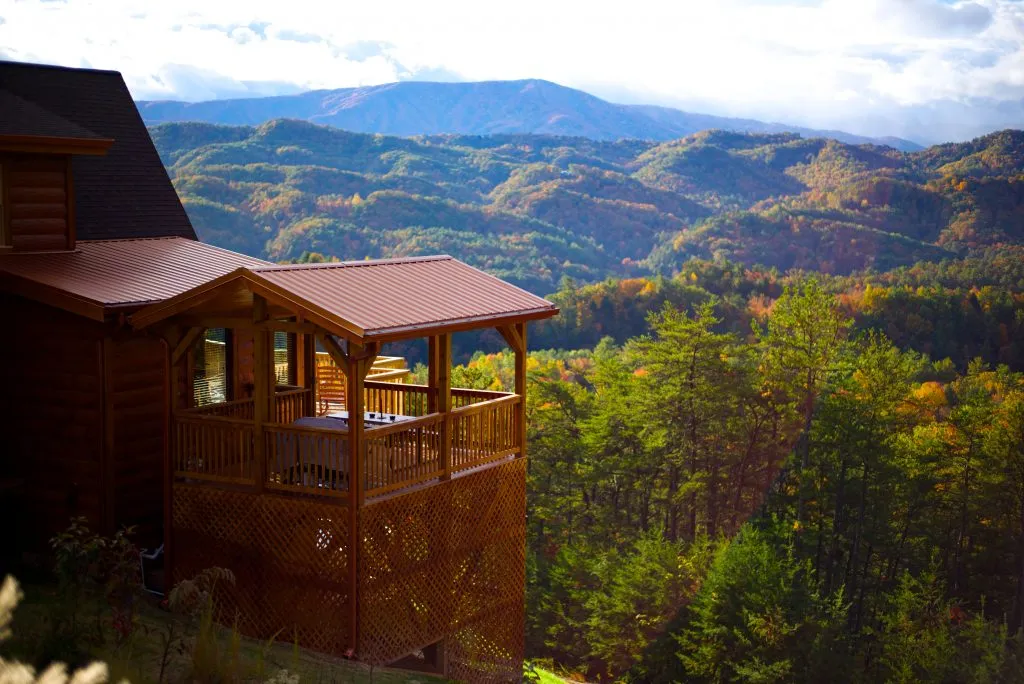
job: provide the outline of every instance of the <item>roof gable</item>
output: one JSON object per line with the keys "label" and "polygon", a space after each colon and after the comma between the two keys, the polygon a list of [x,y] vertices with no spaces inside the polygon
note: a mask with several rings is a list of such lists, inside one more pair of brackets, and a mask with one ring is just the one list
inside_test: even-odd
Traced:
{"label": "roof gable", "polygon": [[[488,327],[518,321],[551,317],[559,312],[550,302],[447,256],[325,264],[245,267],[169,299],[133,314],[132,325],[140,329],[177,315],[197,311],[242,320],[252,305],[251,295],[262,295],[272,307],[274,317],[295,316],[338,335],[362,342],[418,337],[441,332]],[[239,295],[246,290],[251,298]]]}
{"label": "roof gable", "polygon": [[[20,100],[36,111],[45,109],[47,130],[57,127],[91,134],[114,141],[104,156],[73,156],[76,232],[78,240],[175,236],[196,239],[194,230],[180,202],[121,75],[116,72],[26,64],[0,61],[0,90],[13,102]],[[15,121],[13,111],[0,107],[0,130],[7,130]]]}

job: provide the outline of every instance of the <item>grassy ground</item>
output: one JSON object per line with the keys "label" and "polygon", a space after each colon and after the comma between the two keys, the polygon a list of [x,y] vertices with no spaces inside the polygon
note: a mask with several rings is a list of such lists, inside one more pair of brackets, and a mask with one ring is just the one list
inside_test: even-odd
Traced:
{"label": "grassy ground", "polygon": [[[161,679],[161,662],[169,629],[186,629],[177,619],[158,606],[156,597],[141,601],[136,628],[130,641],[117,646],[108,611],[101,614],[104,620],[97,625],[96,608],[106,608],[95,600],[81,600],[75,639],[53,637],[53,617],[62,606],[52,585],[28,585],[22,587],[25,597],[15,611],[13,625],[14,637],[0,646],[0,655],[41,666],[58,659],[76,667],[97,659],[108,662],[114,683],[124,678],[135,684],[157,684]],[[299,681],[320,684],[395,684],[399,682],[434,684],[443,681],[428,675],[368,666],[307,651],[286,643],[262,643],[232,634],[231,630],[221,629],[207,650],[208,662],[220,663],[197,671],[194,664],[194,648],[172,648],[162,682],[209,682],[213,684],[248,681],[265,681],[284,669],[299,677]]]}
{"label": "grassy ground", "polygon": [[533,667],[534,671],[539,675],[539,684],[574,684],[579,681],[561,676],[552,671],[539,666],[535,664]]}
{"label": "grassy ground", "polygon": [[537,667],[537,671],[540,676],[539,683],[542,684],[564,684],[566,680],[546,670]]}

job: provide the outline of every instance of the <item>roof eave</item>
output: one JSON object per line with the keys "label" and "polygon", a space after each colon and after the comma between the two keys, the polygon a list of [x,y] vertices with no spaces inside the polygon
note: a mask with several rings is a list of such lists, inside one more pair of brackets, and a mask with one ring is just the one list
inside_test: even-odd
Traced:
{"label": "roof eave", "polygon": [[7,292],[88,318],[95,321],[102,322],[106,321],[106,304],[73,294],[61,289],[48,285],[5,271],[0,271],[0,289]]}
{"label": "roof eave", "polygon": [[46,154],[95,155],[105,155],[115,140],[107,138],[85,138],[46,136],[0,134],[0,150],[11,152]]}
{"label": "roof eave", "polygon": [[366,341],[388,342],[406,339],[495,327],[505,324],[527,321],[548,319],[558,314],[560,310],[554,306],[541,308],[493,314],[442,321],[370,330],[365,335]]}

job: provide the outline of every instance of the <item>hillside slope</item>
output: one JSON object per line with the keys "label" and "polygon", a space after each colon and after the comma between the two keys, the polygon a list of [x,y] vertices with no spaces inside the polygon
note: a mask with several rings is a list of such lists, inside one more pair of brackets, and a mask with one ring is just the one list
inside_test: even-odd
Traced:
{"label": "hillside slope", "polygon": [[580,136],[605,140],[631,138],[667,141],[711,128],[754,133],[796,132],[806,137],[828,137],[852,144],[870,143],[885,144],[907,151],[921,148],[913,142],[897,138],[873,139],[837,131],[823,131],[782,124],[689,113],[667,107],[619,105],[549,81],[533,80],[454,83],[405,82],[355,88],[315,91],[294,95],[188,103],[176,101],[142,101],[137,104],[147,124],[188,121],[236,125],[259,125],[278,118],[298,119],[358,132],[403,136],[443,134],[479,135],[500,134],[535,134]]}
{"label": "hillside slope", "polygon": [[410,256],[446,252],[541,294],[552,292],[565,276],[580,281],[678,272],[689,258],[725,259],[786,270],[793,268],[845,274],[865,269],[885,270],[922,261],[964,256],[981,249],[1024,243],[1024,131],[1005,131],[962,144],[906,153],[889,148],[780,134],[761,135],[708,131],[663,143],[635,140],[611,141],[536,135],[392,137],[354,133],[294,120],[278,120],[256,127],[228,127],[197,123],[159,125],[150,130],[200,237],[217,245],[278,260]]}

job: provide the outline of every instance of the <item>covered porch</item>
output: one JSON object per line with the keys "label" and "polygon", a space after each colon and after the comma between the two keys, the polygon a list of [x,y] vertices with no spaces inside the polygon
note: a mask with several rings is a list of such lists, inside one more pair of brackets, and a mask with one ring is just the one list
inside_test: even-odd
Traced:
{"label": "covered porch", "polygon": [[[558,313],[548,302],[445,256],[406,260],[244,268],[133,315],[132,326],[156,332],[167,341],[170,403],[165,478],[166,543],[171,583],[204,565],[221,564],[258,585],[250,596],[240,580],[231,608],[245,615],[240,628],[258,637],[293,628],[304,645],[377,663],[394,662],[419,649],[452,643],[458,630],[483,619],[504,636],[483,641],[478,629],[465,643],[485,644],[499,661],[517,658],[515,630],[508,637],[506,610],[522,603],[525,470],[512,464],[525,456],[526,323]],[[190,407],[187,378],[189,352],[207,329],[227,329],[252,338],[252,396]],[[515,388],[509,393],[451,387],[451,334],[487,328],[496,328],[515,354]],[[427,339],[428,381],[425,385],[397,382],[388,360],[379,361],[384,343],[415,338]],[[318,384],[318,355],[331,358],[345,387],[326,392]],[[289,372],[283,373],[273,340],[282,333],[290,336]],[[317,583],[305,593],[294,585],[312,580]],[[459,583],[474,577],[474,592]],[[275,603],[267,591],[289,597]]]}

